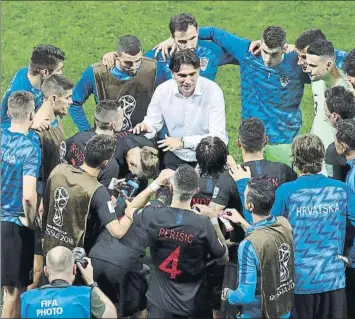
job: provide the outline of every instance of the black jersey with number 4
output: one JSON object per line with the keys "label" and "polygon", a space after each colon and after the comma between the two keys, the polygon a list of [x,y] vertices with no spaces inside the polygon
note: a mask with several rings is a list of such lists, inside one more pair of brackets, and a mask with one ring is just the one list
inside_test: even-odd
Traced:
{"label": "black jersey with number 4", "polygon": [[217,259],[222,257],[225,252],[225,248],[219,240],[213,227],[209,219],[196,214],[192,211],[164,206],[162,207],[151,205],[143,209],[137,211],[134,215],[134,221],[137,225],[146,229],[149,236],[149,244],[153,267],[151,283],[147,295],[148,299],[157,307],[167,312],[178,315],[187,316],[191,314],[194,310],[194,300],[197,290],[199,289],[208,259]]}

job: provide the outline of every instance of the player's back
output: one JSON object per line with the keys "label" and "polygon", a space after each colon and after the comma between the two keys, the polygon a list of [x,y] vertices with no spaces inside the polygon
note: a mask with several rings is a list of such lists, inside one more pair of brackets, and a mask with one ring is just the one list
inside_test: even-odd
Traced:
{"label": "player's back", "polygon": [[[345,236],[347,205],[347,196],[346,185],[339,181],[328,178],[320,174],[301,176],[295,181],[280,186],[276,194],[276,201],[272,213],[276,215],[279,208],[288,219],[293,229],[295,245],[295,293],[300,294],[320,293],[343,288],[345,287],[344,264],[337,256],[343,254]],[[280,207],[278,203],[282,196],[283,203]],[[280,209],[282,205],[285,209]]]}
{"label": "player's back", "polygon": [[144,225],[149,235],[149,242],[151,257],[153,262],[154,268],[152,272],[152,278],[147,296],[158,308],[171,313],[184,316],[191,314],[194,309],[194,298],[199,287],[205,270],[208,257],[214,258],[220,258],[224,255],[225,249],[218,239],[211,223],[208,218],[196,214],[192,211],[164,206],[162,207],[151,205],[136,214],[134,221],[140,225]]}

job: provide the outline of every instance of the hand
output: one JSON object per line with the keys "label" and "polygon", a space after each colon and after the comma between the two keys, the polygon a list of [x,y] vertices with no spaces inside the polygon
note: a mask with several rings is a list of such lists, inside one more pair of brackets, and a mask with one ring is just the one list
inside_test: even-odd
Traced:
{"label": "hand", "polygon": [[169,137],[166,135],[165,134],[165,139],[157,142],[159,144],[158,147],[163,149],[164,152],[168,151],[172,151],[180,149],[182,149],[184,145],[183,144],[182,139],[178,137]]}
{"label": "hand", "polygon": [[192,208],[193,211],[198,214],[206,217],[211,218],[218,217],[218,214],[215,209],[205,205],[199,204],[195,204]]}
{"label": "hand", "polygon": [[115,67],[115,62],[118,57],[118,53],[115,51],[111,51],[113,52],[106,53],[103,57],[102,63],[109,69],[111,69]]}
{"label": "hand", "polygon": [[251,41],[248,51],[254,55],[255,55],[255,56],[260,54],[261,50],[261,40],[253,40],[255,41]]}
{"label": "hand", "polygon": [[229,173],[235,181],[238,181],[245,178],[251,178],[251,172],[249,166],[235,165],[234,164],[229,166]]}
{"label": "hand", "polygon": [[296,49],[295,45],[291,44],[287,44],[286,51],[284,52],[289,53],[296,51]]}
{"label": "hand", "polygon": [[229,290],[230,290],[229,288],[225,288],[222,290],[221,299],[222,301],[226,301],[228,297]]}
{"label": "hand", "polygon": [[139,123],[132,129],[132,133],[135,134],[140,134],[142,132],[152,132],[152,129],[146,124],[142,122],[140,123]]}
{"label": "hand", "polygon": [[161,171],[159,175],[155,180],[157,184],[161,186],[169,184],[170,179],[174,176],[175,172],[174,170],[170,169],[165,169]]}
{"label": "hand", "polygon": [[49,118],[43,119],[39,118],[35,116],[34,120],[31,126],[31,129],[41,132],[49,129],[50,127],[50,120]]}
{"label": "hand", "polygon": [[78,261],[76,264],[80,271],[83,279],[87,285],[92,285],[90,284],[94,283],[93,274],[93,268],[91,263],[91,259],[87,257],[83,257],[83,259],[87,261],[87,265],[85,269],[82,266]]}
{"label": "hand", "polygon": [[169,48],[170,50],[170,57],[176,51],[177,47],[177,46],[173,38],[170,37],[170,38],[160,43],[153,48],[155,51],[155,57],[157,56],[160,51],[162,51],[162,57],[165,62],[167,56],[169,56]]}
{"label": "hand", "polygon": [[224,214],[220,216],[236,224],[242,224],[246,222],[244,218],[241,215],[236,209],[226,209],[224,212]]}

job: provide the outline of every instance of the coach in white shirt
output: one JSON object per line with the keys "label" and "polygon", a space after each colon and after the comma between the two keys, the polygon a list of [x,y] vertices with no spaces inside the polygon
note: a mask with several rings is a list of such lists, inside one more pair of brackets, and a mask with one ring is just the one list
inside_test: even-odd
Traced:
{"label": "coach in white shirt", "polygon": [[173,55],[169,66],[173,76],[173,79],[167,81],[157,87],[148,108],[146,116],[142,122],[136,125],[133,131],[136,135],[142,132],[149,132],[145,135],[150,138],[160,131],[165,123],[167,128],[168,133],[163,140],[158,141],[159,147],[166,153],[164,157],[164,164],[165,168],[176,169],[181,163],[187,163],[192,165],[196,165],[196,148],[201,139],[207,136],[215,136],[220,137],[227,145],[228,139],[226,132],[225,104],[222,90],[216,83],[199,75],[200,60],[193,50],[180,50]]}

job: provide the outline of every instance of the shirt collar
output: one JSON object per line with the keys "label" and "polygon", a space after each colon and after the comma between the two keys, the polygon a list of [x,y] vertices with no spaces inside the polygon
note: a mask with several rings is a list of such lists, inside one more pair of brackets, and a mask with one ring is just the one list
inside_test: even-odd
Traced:
{"label": "shirt collar", "polygon": [[[202,86],[200,76],[199,76],[197,80],[197,81],[196,85],[195,90],[191,96],[195,95],[198,96],[202,96]],[[174,84],[173,93],[178,96],[182,96],[178,89],[178,86],[175,80],[174,79]]]}
{"label": "shirt collar", "polygon": [[251,226],[247,228],[246,232],[247,234],[253,231],[254,230],[263,228],[271,225],[275,223],[276,221],[276,217],[271,215],[272,216],[267,217],[267,218],[260,221],[252,224]]}

